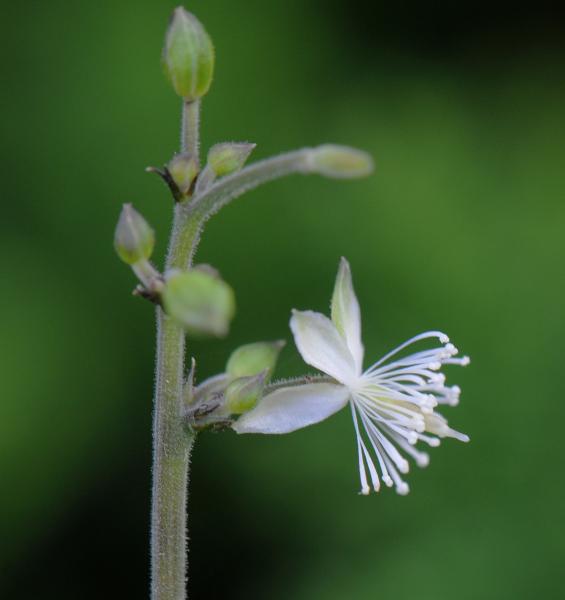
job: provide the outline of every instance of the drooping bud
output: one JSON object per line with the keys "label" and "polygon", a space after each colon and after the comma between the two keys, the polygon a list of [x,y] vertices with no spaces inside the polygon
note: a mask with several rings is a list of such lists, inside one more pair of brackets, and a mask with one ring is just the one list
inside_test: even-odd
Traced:
{"label": "drooping bud", "polygon": [[121,260],[130,265],[133,265],[143,260],[149,259],[153,251],[155,242],[154,231],[140,213],[135,210],[131,204],[124,204],[115,232],[114,241],[115,249]]}
{"label": "drooping bud", "polygon": [[266,372],[263,372],[258,375],[238,378],[231,382],[226,389],[225,394],[226,407],[230,414],[242,414],[254,408],[257,403],[260,399],[266,382]]}
{"label": "drooping bud", "polygon": [[214,173],[216,177],[221,177],[236,172],[242,168],[249,156],[256,146],[256,144],[246,143],[222,143],[214,145],[209,151],[208,156],[208,164]]}
{"label": "drooping bud", "polygon": [[189,102],[202,97],[208,92],[212,81],[214,68],[214,49],[210,38],[202,25],[197,18],[182,7],[177,7],[174,11],[167,29],[163,51],[163,64],[165,72],[172,84],[177,94]]}
{"label": "drooping bud", "polygon": [[174,272],[168,276],[162,295],[163,304],[167,313],[180,323],[191,333],[199,335],[204,334],[209,334],[222,337],[228,332],[229,324],[235,313],[235,300],[233,291],[229,285],[220,279],[197,269],[184,272]]}
{"label": "drooping bud", "polygon": [[195,179],[198,174],[199,169],[198,164],[194,157],[189,153],[182,153],[174,156],[167,166],[167,169],[173,181],[181,193],[185,195],[189,192]]}
{"label": "drooping bud", "polygon": [[363,151],[345,146],[328,144],[312,149],[310,156],[310,167],[311,171],[331,178],[360,178],[368,175],[374,170],[374,163],[372,157],[367,153]]}
{"label": "drooping bud", "polygon": [[265,373],[265,381],[269,380],[273,373],[280,353],[286,342],[282,340],[271,342],[262,342],[247,344],[236,349],[231,355],[226,366],[226,372],[230,378],[234,379],[244,377],[255,376],[261,373]]}

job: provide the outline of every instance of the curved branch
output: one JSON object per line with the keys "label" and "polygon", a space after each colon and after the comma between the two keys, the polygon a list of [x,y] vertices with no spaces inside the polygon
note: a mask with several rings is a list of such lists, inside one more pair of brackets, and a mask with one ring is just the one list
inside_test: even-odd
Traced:
{"label": "curved branch", "polygon": [[257,162],[237,172],[218,181],[200,195],[194,198],[190,206],[190,210],[203,214],[207,219],[232,200],[240,196],[246,192],[266,182],[292,174],[299,173],[304,174],[312,172],[311,159],[312,149],[307,148],[290,152]]}

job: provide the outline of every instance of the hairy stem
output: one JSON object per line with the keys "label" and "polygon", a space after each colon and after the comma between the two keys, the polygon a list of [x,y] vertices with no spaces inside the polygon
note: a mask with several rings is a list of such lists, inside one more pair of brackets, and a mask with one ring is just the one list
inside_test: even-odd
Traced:
{"label": "hairy stem", "polygon": [[189,268],[200,237],[203,219],[199,211],[187,207],[185,203],[176,203],[174,221],[175,225],[172,232],[167,265],[168,268],[185,269]]}
{"label": "hairy stem", "polygon": [[186,531],[186,515],[189,456],[195,435],[187,432],[181,421],[184,353],[184,331],[157,307],[157,326],[158,330],[154,422],[154,441],[151,540],[152,582],[151,600],[181,600],[185,598],[187,560]]}
{"label": "hairy stem", "polygon": [[199,196],[194,199],[192,208],[207,217],[215,213],[233,199],[266,182],[295,173],[309,173],[313,172],[310,159],[312,150],[308,148],[300,149],[257,162],[235,173],[220,180]]}
{"label": "hairy stem", "polygon": [[181,133],[181,151],[190,153],[199,162],[199,131],[200,109],[200,100],[188,101],[183,99]]}
{"label": "hairy stem", "polygon": [[191,263],[194,252],[198,244],[204,222],[226,204],[250,190],[266,182],[295,173],[312,173],[310,160],[311,149],[305,148],[258,162],[222,179],[189,201],[179,204],[175,208],[178,225],[173,234],[171,249],[175,256],[171,266],[178,268],[187,268]]}
{"label": "hairy stem", "polygon": [[[185,427],[182,417],[184,402],[183,394],[185,343],[184,330],[158,307],[156,315],[157,321],[157,351],[154,408],[153,441],[153,476],[151,530],[151,600],[186,600],[187,559],[187,493],[190,453],[196,434]],[[182,210],[182,205],[176,204],[173,226],[166,264],[166,268],[186,268],[190,265],[200,226],[198,215]],[[198,146],[198,102],[185,103],[183,109],[181,150],[196,153]]]}

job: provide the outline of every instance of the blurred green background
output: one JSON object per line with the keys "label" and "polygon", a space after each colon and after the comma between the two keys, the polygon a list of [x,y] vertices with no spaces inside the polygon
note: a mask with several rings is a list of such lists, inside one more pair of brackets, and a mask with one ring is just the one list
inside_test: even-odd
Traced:
{"label": "blurred green background", "polygon": [[[202,378],[221,369],[232,348],[244,342],[289,337],[288,320],[291,307],[327,310],[339,256],[349,258],[363,310],[367,361],[426,328],[443,329],[474,362],[449,374],[463,389],[461,406],[447,411],[452,425],[472,436],[469,446],[447,441],[433,453],[430,467],[410,473],[411,494],[405,499],[388,490],[368,498],[359,496],[355,441],[348,411],[316,427],[279,438],[202,434],[194,453],[191,492],[191,589],[194,598],[520,599],[561,597],[565,546],[562,430],[565,416],[564,351],[565,177],[565,30],[562,17],[543,2],[521,9],[494,2],[428,3],[345,0],[195,0],[186,6],[203,20],[217,47],[216,81],[203,107],[203,144],[231,139],[257,142],[256,158],[301,146],[331,141],[362,147],[376,156],[376,175],[359,183],[295,177],[264,187],[235,202],[209,223],[197,258],[218,267],[237,292],[238,311],[229,340],[192,344]],[[78,2],[29,0],[25,3],[3,2],[3,185],[0,298],[2,396],[0,402],[0,594],[4,598],[145,598],[147,587],[154,323],[151,305],[130,296],[135,280],[114,254],[111,237],[122,202],[132,202],[155,225],[162,257],[171,217],[170,198],[156,177],[143,173],[144,166],[165,163],[177,148],[179,104],[160,72],[159,53],[172,2]],[[305,370],[291,342],[281,357],[279,375],[297,375]]]}

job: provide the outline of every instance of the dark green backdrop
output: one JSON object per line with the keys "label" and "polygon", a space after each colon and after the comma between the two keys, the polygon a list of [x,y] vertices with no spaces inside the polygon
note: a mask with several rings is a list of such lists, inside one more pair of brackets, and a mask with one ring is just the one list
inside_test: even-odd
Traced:
{"label": "dark green backdrop", "polygon": [[[461,2],[457,11],[410,2],[394,3],[327,0],[196,0],[187,6],[205,23],[217,46],[216,80],[202,112],[204,145],[228,139],[257,142],[256,157],[327,140],[361,147],[373,153],[378,168],[371,179],[349,183],[297,177],[267,186],[234,203],[210,222],[198,258],[218,267],[237,292],[238,311],[229,341],[194,343],[202,377],[221,369],[233,346],[258,339],[290,338],[287,324],[291,307],[326,310],[339,256],[349,257],[363,309],[367,358],[376,357],[410,336],[432,327],[445,330],[474,363],[449,375],[463,387],[461,406],[448,412],[452,423],[473,438],[468,446],[449,441],[433,452],[430,467],[410,474],[411,494],[404,499],[389,491],[367,498],[358,496],[355,442],[347,412],[320,425],[279,439],[229,434],[202,435],[194,454],[191,493],[191,585],[194,598],[354,599],[505,599],[560,598],[565,555],[563,459],[564,386],[565,140],[564,30],[559,16],[539,4],[507,12],[495,2]],[[163,185],[142,168],[165,162],[177,148],[178,102],[161,75],[158,54],[172,2],[3,1],[3,128],[1,245],[0,552],[0,594],[11,599],[145,598],[147,587],[151,396],[153,373],[153,317],[150,305],[129,295],[135,280],[112,252],[113,230],[122,202],[133,202],[157,228],[159,257],[164,253],[171,205]],[[280,375],[298,374],[304,369],[291,342],[281,357]]]}

